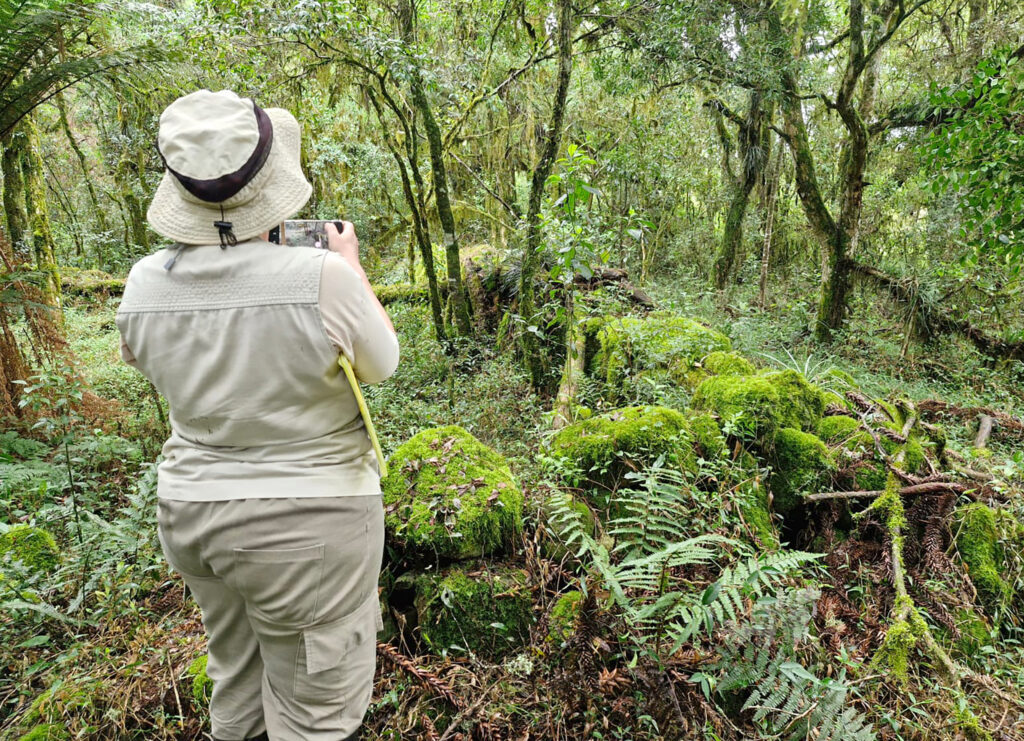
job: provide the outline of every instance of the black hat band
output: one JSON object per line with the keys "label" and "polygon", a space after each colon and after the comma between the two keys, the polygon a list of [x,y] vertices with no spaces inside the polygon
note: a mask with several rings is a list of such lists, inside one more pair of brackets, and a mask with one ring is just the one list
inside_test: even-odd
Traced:
{"label": "black hat band", "polygon": [[188,192],[203,201],[213,203],[220,203],[232,197],[242,190],[255,176],[265,163],[270,152],[273,139],[273,128],[269,116],[254,101],[253,106],[258,125],[259,139],[251,156],[237,171],[212,179],[199,179],[190,177],[177,172],[168,165],[161,152],[161,157],[167,170],[175,177]]}

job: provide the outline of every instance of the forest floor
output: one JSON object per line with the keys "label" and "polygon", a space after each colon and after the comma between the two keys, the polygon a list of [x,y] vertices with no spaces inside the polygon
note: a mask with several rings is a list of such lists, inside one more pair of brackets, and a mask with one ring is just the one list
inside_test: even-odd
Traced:
{"label": "forest floor", "polygon": [[[36,428],[0,433],[0,522],[41,524],[56,535],[61,555],[44,574],[17,573],[0,584],[0,614],[14,617],[0,626],[0,739],[204,739],[207,687],[201,665],[205,644],[199,614],[163,561],[155,535],[153,462],[166,431],[163,406],[142,377],[120,362],[113,318],[118,299],[101,297],[67,306],[66,325],[82,386],[45,373],[28,386],[29,398],[79,398],[85,391],[85,404],[46,407]],[[751,712],[740,712],[736,694],[714,695],[702,670],[714,662],[707,643],[690,645],[686,662],[660,669],[613,658],[622,630],[611,611],[593,610],[581,631],[593,654],[582,655],[578,639],[553,645],[545,630],[558,595],[594,578],[586,570],[543,557],[542,504],[554,481],[542,454],[551,429],[551,400],[536,396],[521,365],[487,339],[476,341],[456,360],[444,354],[431,335],[428,307],[408,302],[388,306],[403,348],[400,368],[388,382],[365,390],[386,454],[424,428],[457,423],[506,457],[525,494],[525,527],[512,559],[526,573],[536,624],[525,647],[497,662],[455,651],[440,656],[398,639],[378,646],[378,672],[366,726],[368,739],[624,739],[753,737]],[[849,330],[824,352],[807,332],[815,288],[794,278],[763,310],[753,302],[753,289],[741,285],[725,298],[675,276],[646,288],[662,308],[701,320],[729,337],[734,348],[762,367],[795,367],[811,378],[832,367],[849,373],[863,393],[874,399],[940,400],[964,408],[984,407],[1024,419],[1024,364],[993,364],[956,338],[942,338],[928,346],[904,345],[900,315],[873,294],[858,295]],[[1024,716],[1018,698],[1024,687],[1024,637],[1010,619],[998,630],[984,622],[973,656],[957,656],[994,687],[957,690],[925,661],[914,658],[908,678],[897,682],[873,672],[865,657],[880,645],[885,621],[867,613],[841,616],[846,637],[817,658],[819,668],[832,678],[851,677],[847,702],[870,721],[879,739],[1024,738]],[[1020,438],[997,426],[982,455],[973,450],[975,418],[945,419],[949,448],[1006,483],[1021,510],[1016,487],[1024,470]]]}

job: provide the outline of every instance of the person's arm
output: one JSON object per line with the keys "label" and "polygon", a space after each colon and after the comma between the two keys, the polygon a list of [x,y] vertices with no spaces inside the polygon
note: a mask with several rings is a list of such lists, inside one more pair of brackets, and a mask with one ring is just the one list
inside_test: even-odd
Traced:
{"label": "person's arm", "polygon": [[330,221],[325,225],[328,241],[328,249],[342,256],[360,277],[363,285],[377,311],[383,318],[392,333],[397,334],[392,322],[384,307],[376,296],[359,260],[359,244],[352,222],[343,221],[344,231],[339,234],[334,224]]}
{"label": "person's arm", "polygon": [[[397,366],[399,358],[398,340],[391,320],[375,295],[358,260],[358,245],[351,223],[345,222],[346,229],[340,236],[332,225],[328,225],[328,242],[332,252],[325,256],[321,279],[319,304],[325,330],[330,340],[352,363],[353,369],[359,380],[365,383],[377,383],[391,376]],[[333,241],[341,237],[341,242]]]}

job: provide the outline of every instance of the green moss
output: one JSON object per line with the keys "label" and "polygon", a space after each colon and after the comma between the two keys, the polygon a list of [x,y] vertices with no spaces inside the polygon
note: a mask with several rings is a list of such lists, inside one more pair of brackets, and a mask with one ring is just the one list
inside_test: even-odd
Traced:
{"label": "green moss", "polygon": [[389,475],[382,482],[386,529],[392,544],[405,551],[405,555],[430,554],[447,558],[467,558],[509,550],[522,529],[523,496],[504,458],[460,427],[455,425],[424,430],[399,447],[389,459]]}
{"label": "green moss", "polygon": [[817,428],[817,436],[830,445],[835,445],[843,442],[853,437],[860,428],[860,421],[854,418],[841,415],[823,417],[819,422]]}
{"label": "green moss", "polygon": [[990,615],[1003,606],[1013,597],[1012,586],[1002,578],[1003,555],[995,511],[983,504],[975,502],[959,507],[954,514],[957,549],[983,605]]}
{"label": "green moss", "polygon": [[208,706],[213,689],[213,682],[207,674],[208,655],[203,654],[195,659],[186,670],[186,676],[191,679],[191,695],[196,707],[200,708]]}
{"label": "green moss", "polygon": [[773,550],[779,547],[779,539],[773,521],[771,508],[768,498],[768,490],[755,480],[749,485],[742,488],[739,493],[740,499],[740,508],[744,521],[753,532],[762,547],[766,549]]}
{"label": "green moss", "polygon": [[872,666],[877,670],[885,670],[903,686],[908,682],[909,659],[910,653],[918,639],[910,622],[905,620],[896,622],[890,626],[881,645],[877,650],[872,659]]}
{"label": "green moss", "polygon": [[706,460],[716,460],[728,454],[728,446],[717,422],[710,413],[692,413],[688,418],[694,446],[697,454]]}
{"label": "green moss", "polygon": [[64,294],[77,295],[86,297],[118,295],[123,294],[125,282],[124,278],[117,278],[100,270],[92,269],[79,269],[66,266],[61,268],[60,282]]}
{"label": "green moss", "polygon": [[[689,422],[683,413],[666,407],[652,406],[640,406],[618,409],[565,427],[552,438],[550,449],[553,456],[570,462],[583,472],[590,483],[609,494],[621,486],[626,473],[654,460],[664,453],[669,464],[689,469],[693,467],[694,461]],[[604,506],[607,501],[597,501],[598,506]]]}
{"label": "green moss", "polygon": [[723,423],[734,425],[739,433],[746,437],[761,439],[770,438],[781,425],[781,403],[778,390],[769,379],[763,376],[716,376],[703,381],[697,389],[692,401],[694,409],[715,412]]}
{"label": "green moss", "polygon": [[780,401],[780,410],[781,426],[813,432],[821,418],[825,407],[825,399],[821,390],[807,382],[803,375],[791,369],[786,369],[761,374],[776,387]]}
{"label": "green moss", "polygon": [[24,734],[19,737],[17,741],[64,741],[70,738],[68,732],[64,726],[59,724],[42,724],[34,727]]}
{"label": "green moss", "polygon": [[750,375],[756,373],[756,368],[747,358],[736,352],[715,351],[710,353],[701,360],[701,367],[712,375]]}
{"label": "green moss", "polygon": [[36,573],[49,573],[60,563],[60,552],[53,536],[41,528],[25,525],[16,525],[0,536],[0,564],[4,561],[19,561],[30,571]]}
{"label": "green moss", "polygon": [[414,579],[417,622],[422,639],[437,652],[456,646],[469,649],[489,659],[498,659],[519,648],[528,640],[532,617],[531,594],[526,572],[513,565],[482,565],[472,571],[462,566],[453,566],[443,571],[417,574]]}
{"label": "green moss", "polygon": [[728,337],[689,318],[665,314],[651,314],[644,317],[618,317],[589,323],[588,329],[596,339],[597,345],[590,368],[592,373],[604,379],[612,389],[623,389],[625,385],[643,371],[655,369],[669,369],[676,382],[685,383],[688,373],[700,359],[715,351],[727,351],[732,348]]}
{"label": "green moss", "polygon": [[814,435],[787,427],[779,430],[772,440],[769,457],[772,468],[770,483],[774,498],[774,510],[784,515],[802,506],[802,495],[827,487],[833,467],[831,456],[828,449],[820,439]]}
{"label": "green moss", "polygon": [[993,641],[991,627],[971,609],[959,609],[955,614],[955,622],[960,635],[954,645],[956,649],[961,655],[970,659],[976,657],[979,651],[984,647],[992,645]]}
{"label": "green moss", "polygon": [[383,305],[398,302],[426,302],[429,297],[427,285],[415,285],[407,283],[394,284],[373,286],[374,293]]}
{"label": "green moss", "polygon": [[573,633],[575,624],[578,617],[583,596],[581,592],[573,590],[561,595],[556,601],[549,614],[548,620],[549,628],[547,637],[550,642],[561,643],[569,639]]}

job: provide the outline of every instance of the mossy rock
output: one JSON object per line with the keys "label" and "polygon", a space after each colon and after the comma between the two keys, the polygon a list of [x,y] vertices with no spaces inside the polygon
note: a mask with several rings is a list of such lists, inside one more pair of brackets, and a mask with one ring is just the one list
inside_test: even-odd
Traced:
{"label": "mossy rock", "polygon": [[438,653],[455,646],[470,650],[488,659],[498,660],[526,645],[533,620],[531,593],[526,572],[515,564],[479,563],[473,566],[454,565],[439,572],[424,572],[412,576],[415,592],[416,619],[420,636],[431,649]]}
{"label": "mossy rock", "polygon": [[382,480],[386,530],[391,544],[409,558],[424,554],[443,558],[460,559],[510,551],[523,526],[523,496],[504,458],[461,427],[455,425],[424,430],[399,447],[389,459],[389,475]]}
{"label": "mossy rock", "polygon": [[591,320],[584,325],[584,332],[592,336],[590,361],[587,365],[590,373],[603,379],[611,389],[622,390],[640,373],[656,369],[668,369],[677,382],[684,383],[696,363],[713,351],[731,351],[731,343],[728,337],[690,318],[661,313],[655,313],[642,317],[620,317]]}
{"label": "mossy rock", "polygon": [[773,504],[775,511],[785,515],[803,505],[802,495],[826,488],[829,484],[833,467],[832,457],[826,445],[815,435],[791,428],[781,428],[773,438],[769,456],[772,469],[770,483],[774,498]]}
{"label": "mossy rock", "polygon": [[58,724],[43,724],[35,726],[22,735],[18,737],[18,741],[65,741],[71,738],[65,726]]}
{"label": "mossy rock", "polygon": [[782,424],[781,403],[778,389],[767,377],[756,375],[742,376],[717,376],[706,379],[698,386],[692,401],[694,409],[711,411],[717,414],[722,424],[732,424],[741,436],[753,439],[769,439]]}
{"label": "mossy rock", "polygon": [[823,417],[819,422],[817,428],[817,436],[826,443],[830,445],[838,445],[854,437],[858,431],[862,432],[860,420],[843,415]]}
{"label": "mossy rock", "polygon": [[712,375],[753,375],[756,371],[755,367],[745,356],[733,351],[716,351],[710,353],[701,360],[700,365],[706,372]]}
{"label": "mossy rock", "polygon": [[1004,549],[1007,544],[1019,549],[1024,543],[1024,535],[1019,524],[1011,517],[995,510],[980,502],[973,502],[960,507],[954,513],[954,530],[957,549],[979,596],[982,605],[990,615],[1007,606],[1014,597],[1014,585],[1002,577],[1006,570],[1006,556]]}
{"label": "mossy rock", "polygon": [[185,674],[191,681],[191,696],[196,708],[206,708],[209,704],[213,689],[213,682],[209,677],[207,673],[208,655],[204,654],[194,659],[186,670]]}
{"label": "mossy rock", "polygon": [[685,415],[673,409],[659,406],[637,406],[614,410],[565,427],[552,438],[550,448],[552,456],[569,462],[583,473],[585,481],[602,492],[593,497],[594,503],[602,508],[608,504],[608,496],[624,484],[626,472],[640,469],[664,454],[668,465],[692,470],[695,463],[690,422]]}
{"label": "mossy rock", "polygon": [[98,269],[80,269],[62,266],[60,273],[61,287],[64,294],[78,295],[86,297],[99,296],[121,295],[124,291],[125,279],[115,277]]}
{"label": "mossy rock", "polygon": [[781,426],[804,430],[809,432],[815,430],[822,416],[825,406],[825,396],[821,390],[807,381],[803,375],[791,369],[766,372],[762,376],[770,381],[778,391],[781,404],[780,408]]}
{"label": "mossy rock", "polygon": [[693,408],[715,412],[723,424],[734,425],[737,434],[741,437],[762,442],[770,440],[778,429],[786,427],[808,431],[816,429],[825,407],[825,398],[821,390],[808,383],[802,375],[790,369],[750,375],[721,375],[708,378],[699,385],[693,398]]}
{"label": "mossy rock", "polygon": [[0,565],[5,561],[17,561],[22,563],[25,568],[34,573],[40,574],[52,572],[60,562],[61,556],[59,549],[52,535],[41,528],[27,525],[17,525],[0,535]]}
{"label": "mossy rock", "polygon": [[557,599],[548,616],[548,629],[547,640],[553,643],[560,644],[566,641],[572,636],[583,598],[581,591],[572,590],[563,594]]}

